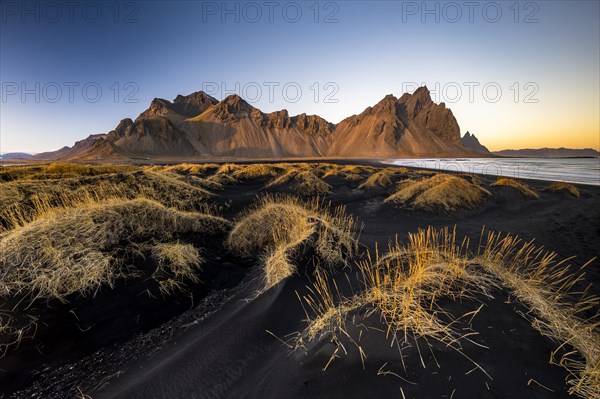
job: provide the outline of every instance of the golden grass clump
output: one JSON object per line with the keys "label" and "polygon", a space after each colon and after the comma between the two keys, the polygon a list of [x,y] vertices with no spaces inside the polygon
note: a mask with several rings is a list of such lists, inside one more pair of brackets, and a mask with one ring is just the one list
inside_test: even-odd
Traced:
{"label": "golden grass clump", "polygon": [[[23,200],[5,205],[0,212],[0,233],[26,224],[58,208],[65,208],[84,207],[89,204],[107,200],[123,198],[125,196],[124,192],[115,185],[100,183],[90,188],[84,186],[71,191],[66,190],[64,191],[52,189],[46,191],[42,189],[39,194],[29,195],[26,202]],[[8,185],[13,183],[5,183]]]}
{"label": "golden grass clump", "polygon": [[311,202],[303,202],[291,197],[265,196],[259,200],[257,204],[244,213],[231,231],[227,240],[227,246],[240,254],[250,255],[257,251],[263,251],[263,263],[265,274],[265,290],[296,271],[296,267],[290,259],[304,242],[312,245],[319,261],[317,266],[330,270],[340,265],[346,265],[349,259],[357,250],[358,242],[355,236],[355,223],[352,217],[346,216],[343,208],[338,208],[332,213],[324,209],[316,199]]}
{"label": "golden grass clump", "polygon": [[132,199],[143,197],[158,201],[164,205],[182,210],[209,212],[210,208],[206,200],[213,195],[207,189],[201,186],[205,181],[199,182],[189,179],[200,179],[193,176],[182,176],[171,173],[162,173],[148,170],[129,173],[106,174],[101,176],[42,180],[20,180],[0,184],[0,203],[4,204],[0,212],[0,233],[4,230],[9,230],[17,226],[22,226],[42,216],[47,212],[55,208],[84,207],[89,203],[114,199]]}
{"label": "golden grass clump", "polygon": [[34,298],[56,298],[62,300],[68,295],[77,292],[83,295],[93,293],[102,285],[112,285],[116,278],[122,275],[114,250],[120,246],[126,247],[137,240],[144,241],[157,237],[163,239],[177,234],[190,233],[212,234],[225,231],[230,223],[220,217],[204,214],[179,211],[148,199],[130,200],[115,200],[93,204],[89,203],[84,207],[47,212],[40,218],[24,226],[15,228],[0,236],[0,295],[29,295]]}
{"label": "golden grass clump", "polygon": [[[530,310],[527,315],[540,333],[561,344],[551,355],[551,362],[565,368],[568,372],[567,382],[570,393],[586,398],[600,398],[600,322],[597,311],[599,300],[577,286],[582,282],[583,274],[567,266],[568,259],[557,261],[557,255],[534,246],[532,242],[522,243],[518,237],[490,232],[477,255],[468,251],[468,240],[457,246],[455,233],[446,229],[438,232],[430,228],[410,235],[408,245],[393,244],[385,256],[365,259],[357,264],[362,288],[350,297],[341,296],[335,282],[324,275],[318,275],[312,286],[308,287],[309,293],[301,298],[302,303],[309,306],[305,309],[308,326],[296,337],[296,348],[306,348],[306,342],[329,337],[338,345],[328,364],[334,359],[341,348],[345,353],[341,338],[346,337],[361,351],[361,358],[365,357],[359,344],[346,332],[347,324],[356,312],[363,312],[365,317],[376,312],[387,326],[386,336],[398,344],[403,336],[405,343],[410,336],[417,342],[418,338],[432,338],[461,352],[456,343],[476,332],[459,332],[451,325],[458,320],[438,306],[436,300],[442,297],[459,298],[485,296],[491,297],[492,289],[501,286],[508,288],[514,296]],[[478,309],[461,317],[476,315]]]}
{"label": "golden grass clump", "polygon": [[316,174],[309,170],[290,169],[288,171],[272,180],[267,184],[267,188],[278,186],[286,183],[291,182],[293,190],[299,194],[308,196],[311,195],[319,195],[326,194],[331,192],[331,186],[321,179]]}
{"label": "golden grass clump", "polygon": [[[581,272],[591,261],[581,267],[578,274],[566,264],[570,258],[558,262],[556,253],[545,251],[529,242],[524,243],[517,237],[490,232],[480,259],[481,264],[499,279],[503,285],[510,289],[515,296],[530,309],[529,316],[532,320],[532,325],[542,334],[562,344],[551,356],[551,362],[564,367],[568,372],[567,382],[570,394],[575,394],[585,398],[600,398],[600,321],[597,314],[590,318],[587,314],[591,311],[596,311],[600,300],[575,286],[584,278]],[[563,354],[559,356],[560,349],[566,349]]]}
{"label": "golden grass clump", "polygon": [[0,183],[0,208],[4,208],[13,204],[18,203],[25,199],[25,195],[23,191],[16,185],[12,183]]}
{"label": "golden grass clump", "polygon": [[581,194],[578,188],[574,185],[570,183],[562,182],[553,182],[544,190],[551,192],[566,192],[570,193],[573,197],[579,198]]}
{"label": "golden grass clump", "polygon": [[368,173],[370,174],[375,172],[376,168],[370,166],[360,165],[346,165],[340,169],[340,173],[345,174],[359,174]]}
{"label": "golden grass clump", "polygon": [[327,165],[320,168],[323,173],[323,177],[336,176],[341,175],[347,180],[353,181],[357,181],[362,180],[364,174],[371,174],[375,172],[376,168],[370,166],[358,165],[347,165],[345,166],[333,164],[324,164]]}
{"label": "golden grass clump", "polygon": [[323,164],[319,164],[317,170],[322,173],[322,177],[336,176],[340,174],[341,172],[342,167],[343,166],[335,164],[325,163]]}
{"label": "golden grass clump", "polygon": [[[467,256],[468,240],[463,240],[459,245],[456,241],[456,233],[446,228],[438,231],[430,227],[409,235],[408,244],[404,245],[397,241],[389,246],[389,251],[381,258],[377,252],[374,260],[370,257],[357,263],[361,286],[359,291],[349,298],[340,294],[335,281],[330,282],[327,276],[318,275],[308,294],[302,297],[302,302],[309,307],[305,309],[308,325],[296,338],[296,348],[305,348],[306,342],[331,337],[338,347],[334,354],[341,348],[346,352],[341,343],[341,337],[348,337],[361,353],[361,357],[365,356],[358,342],[350,338],[345,326],[356,312],[361,312],[364,318],[377,312],[387,327],[386,337],[396,344],[399,350],[408,345],[411,338],[418,347],[418,339],[434,339],[460,351],[457,343],[463,338],[468,340],[468,335],[454,329],[452,323],[458,320],[437,305],[437,299],[444,297],[458,298],[473,297],[476,293],[490,296],[490,289],[496,285],[480,268],[470,262]],[[468,313],[474,315],[477,311]]]}
{"label": "golden grass clump", "polygon": [[238,180],[227,172],[222,172],[220,173],[216,173],[208,177],[206,180],[211,183],[221,187],[222,188],[223,186],[237,184]]}
{"label": "golden grass clump", "polygon": [[34,180],[60,178],[84,177],[95,176],[104,174],[125,173],[139,170],[138,166],[123,164],[124,165],[115,164],[87,164],[59,162],[46,165],[13,166],[0,169],[0,181],[10,181],[24,179],[30,179]]}
{"label": "golden grass clump", "polygon": [[405,175],[410,173],[410,171],[408,168],[404,167],[393,166],[389,166],[382,170],[388,171],[387,172],[391,175],[398,174]]}
{"label": "golden grass clump", "polygon": [[172,165],[164,167],[159,168],[165,171],[172,171],[177,173],[195,175],[204,175],[209,171],[213,169],[218,169],[219,165],[211,163],[199,164],[184,163],[182,164]]}
{"label": "golden grass clump", "polygon": [[178,242],[171,243],[158,243],[152,246],[151,253],[158,265],[160,271],[168,271],[178,282],[187,279],[198,283],[199,279],[196,273],[204,261],[199,250],[192,245]]}
{"label": "golden grass clump", "polygon": [[220,165],[216,171],[215,174],[227,174],[231,175],[232,174],[243,167],[241,164],[229,163],[224,163]]}
{"label": "golden grass clump", "polygon": [[431,211],[441,211],[450,212],[462,208],[472,208],[483,202],[485,198],[491,195],[489,191],[460,177],[446,174],[437,174],[431,177],[418,180],[408,179],[401,182],[398,185],[397,191],[386,199],[385,202],[392,202],[402,204],[411,204],[416,208]]}
{"label": "golden grass clump", "polygon": [[246,179],[251,179],[259,177],[263,177],[268,176],[273,177],[279,175],[284,169],[276,165],[260,163],[258,164],[246,164],[242,165],[239,169],[235,170],[232,175],[237,178]]}
{"label": "golden grass clump", "polygon": [[262,257],[262,261],[264,272],[264,284],[262,290],[267,290],[278,283],[296,272],[296,267],[292,260],[292,256],[295,250],[306,238],[299,236],[290,240],[282,237],[286,235],[285,233],[280,236],[278,232],[274,232],[274,239],[272,248],[268,249]]}
{"label": "golden grass clump", "polygon": [[534,199],[539,199],[539,194],[533,190],[530,186],[523,182],[513,179],[503,177],[499,177],[496,182],[492,183],[492,186],[505,186],[512,187],[516,189],[522,193],[524,197]]}
{"label": "golden grass clump", "polygon": [[392,185],[392,181],[390,175],[388,171],[384,169],[377,172],[371,175],[368,179],[358,186],[359,189],[364,189],[380,187],[386,187]]}

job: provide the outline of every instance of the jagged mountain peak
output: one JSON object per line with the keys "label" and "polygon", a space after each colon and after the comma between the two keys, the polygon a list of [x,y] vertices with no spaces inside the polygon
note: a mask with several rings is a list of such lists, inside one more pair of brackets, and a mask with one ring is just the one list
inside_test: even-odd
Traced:
{"label": "jagged mountain peak", "polygon": [[149,108],[143,112],[136,118],[136,122],[142,119],[165,116],[170,113],[174,113],[185,118],[193,117],[200,114],[210,107],[218,102],[217,100],[202,91],[198,91],[186,96],[181,95],[177,95],[173,102],[160,98],[154,98],[151,103]]}
{"label": "jagged mountain peak", "polygon": [[482,145],[474,134],[471,134],[467,131],[461,139],[462,145],[474,151],[479,154],[484,155],[492,155],[488,148]]}
{"label": "jagged mountain peak", "polygon": [[263,115],[261,111],[252,106],[236,94],[233,94],[228,96],[210,108],[206,112],[219,120],[226,121],[232,121],[251,116],[255,117],[257,119],[261,119]]}
{"label": "jagged mountain peak", "polygon": [[241,109],[250,109],[254,108],[237,94],[233,94],[228,96],[221,101],[221,103],[226,104],[230,106],[237,107]]}
{"label": "jagged mountain peak", "polygon": [[185,96],[180,94],[177,95],[173,102],[174,104],[181,103],[192,103],[201,104],[210,103],[214,104],[218,102],[215,98],[202,91],[197,91]]}

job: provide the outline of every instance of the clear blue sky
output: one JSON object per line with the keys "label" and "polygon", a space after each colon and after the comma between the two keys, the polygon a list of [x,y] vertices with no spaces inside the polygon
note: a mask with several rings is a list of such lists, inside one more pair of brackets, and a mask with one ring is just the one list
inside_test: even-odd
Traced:
{"label": "clear blue sky", "polygon": [[70,2],[4,1],[0,4],[0,71],[2,86],[0,152],[54,150],[91,134],[111,131],[123,117],[137,117],[155,96],[168,99],[204,89],[219,100],[235,91],[266,112],[287,108],[292,115],[303,112],[319,114],[333,123],[358,112],[390,93],[399,96],[424,82],[433,92],[435,101],[444,101],[454,111],[463,132],[470,131],[492,149],[553,146],[600,148],[599,93],[600,10],[598,1],[480,2],[416,2],[394,1],[287,2],[85,1],[69,7]]}

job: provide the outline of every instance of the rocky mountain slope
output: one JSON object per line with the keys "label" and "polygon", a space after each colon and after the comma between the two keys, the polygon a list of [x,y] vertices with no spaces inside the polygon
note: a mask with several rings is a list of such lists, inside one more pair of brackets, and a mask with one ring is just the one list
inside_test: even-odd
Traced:
{"label": "rocky mountain slope", "polygon": [[461,143],[466,147],[478,153],[479,154],[489,156],[493,156],[494,154],[488,150],[488,148],[481,144],[475,135],[469,134],[471,133],[467,131],[461,139]]}
{"label": "rocky mountain slope", "polygon": [[65,147],[57,151],[35,155],[33,159],[64,160],[110,160],[180,158],[190,159],[235,158],[334,157],[359,157],[378,158],[382,157],[457,156],[479,156],[475,150],[464,145],[461,139],[459,126],[450,109],[433,102],[427,87],[421,87],[412,94],[405,94],[399,98],[389,95],[374,106],[335,125],[316,115],[301,114],[291,117],[286,110],[264,113],[234,94],[220,101],[202,92],[176,97],[173,102],[155,98],[148,109],[133,120],[128,118],[121,121],[115,129],[106,134],[92,135],[70,147]]}

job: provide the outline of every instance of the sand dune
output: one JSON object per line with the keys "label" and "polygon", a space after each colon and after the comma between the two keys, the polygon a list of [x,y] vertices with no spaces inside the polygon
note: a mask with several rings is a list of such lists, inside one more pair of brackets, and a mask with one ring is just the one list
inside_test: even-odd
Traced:
{"label": "sand dune", "polygon": [[[33,255],[26,249],[40,242],[28,239],[37,226],[59,232],[49,244],[69,253],[71,224],[92,250],[108,262],[114,280],[75,293],[40,291],[44,297],[32,298],[22,272],[4,273],[11,278],[4,294],[0,321],[4,327],[0,365],[0,393],[14,398],[60,398],[87,395],[93,398],[264,398],[461,397],[568,398],[570,392],[594,398],[598,330],[592,323],[599,303],[580,298],[576,291],[600,294],[598,266],[593,262],[580,271],[586,261],[598,255],[598,188],[578,185],[577,196],[548,188],[548,182],[527,181],[539,198],[532,201],[515,188],[497,185],[495,176],[434,175],[413,169],[350,164],[304,163],[178,165],[153,167],[57,165],[4,170],[0,187],[4,204],[2,242],[29,243],[11,246],[10,260],[31,259],[47,275],[66,279],[60,264],[50,268],[52,247]],[[411,184],[430,185],[443,189],[429,194],[425,208],[417,201],[385,201]],[[522,243],[486,233],[504,231],[558,254],[539,263],[542,253],[527,243],[520,259],[515,254]],[[149,212],[219,221],[219,229],[171,222],[170,215],[148,219]],[[305,173],[316,177],[302,182],[311,187],[327,184],[328,190],[313,198],[293,177]],[[104,242],[102,237],[113,237],[108,224],[128,226],[123,238]],[[20,325],[25,333],[17,345],[3,346]],[[463,197],[465,187],[486,194],[473,201]],[[83,187],[66,199],[56,187]],[[354,249],[344,237],[355,237],[361,245]],[[48,287],[41,273],[34,287]],[[18,219],[8,217],[18,210],[29,213]],[[148,221],[158,221],[162,225],[140,229]],[[444,207],[450,199],[466,206]],[[568,266],[559,262],[575,254]],[[287,273],[276,273],[279,266],[286,266]],[[326,259],[339,261],[329,268]]]}

